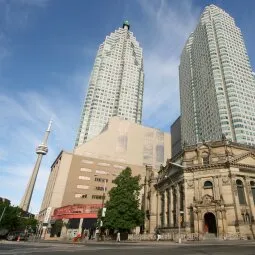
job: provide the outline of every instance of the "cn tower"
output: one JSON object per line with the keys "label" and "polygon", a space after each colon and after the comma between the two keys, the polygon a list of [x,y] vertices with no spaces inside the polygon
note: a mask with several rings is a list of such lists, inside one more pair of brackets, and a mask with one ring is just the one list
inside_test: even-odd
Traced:
{"label": "cn tower", "polygon": [[36,180],[40,166],[42,159],[43,156],[47,154],[48,150],[47,143],[51,128],[52,122],[52,120],[50,120],[48,128],[46,131],[43,141],[36,149],[36,152],[38,155],[33,171],[27,186],[26,190],[24,194],[21,202],[19,207],[25,211],[28,211],[29,209],[30,204],[34,188]]}

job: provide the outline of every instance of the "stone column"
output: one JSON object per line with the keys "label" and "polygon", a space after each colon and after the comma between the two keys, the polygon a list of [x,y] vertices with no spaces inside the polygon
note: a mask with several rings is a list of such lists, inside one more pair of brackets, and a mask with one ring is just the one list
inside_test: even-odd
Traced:
{"label": "stone column", "polygon": [[164,227],[165,223],[165,197],[164,190],[160,195],[161,204],[160,213],[161,218],[160,225],[162,227]]}
{"label": "stone column", "polygon": [[198,200],[201,200],[202,196],[202,190],[201,183],[201,179],[200,177],[197,181],[197,185],[198,195]]}
{"label": "stone column", "polygon": [[195,200],[200,200],[199,191],[199,184],[198,179],[195,179],[194,182],[194,192]]}
{"label": "stone column", "polygon": [[164,227],[167,227],[168,225],[168,208],[169,210],[168,205],[168,190],[166,189],[163,194],[164,198]]}
{"label": "stone column", "polygon": [[157,191],[157,218],[156,222],[157,222],[156,226],[157,228],[160,224],[160,219],[161,205],[161,197],[159,191]]}
{"label": "stone column", "polygon": [[190,232],[190,227],[191,221],[190,223],[189,210],[187,204],[187,183],[188,182],[184,181],[183,186],[183,193],[184,199],[183,204],[184,208],[183,209],[184,213],[183,218],[184,222],[185,232]]}
{"label": "stone column", "polygon": [[173,225],[174,223],[174,218],[173,214],[174,206],[173,202],[174,204],[173,195],[173,188],[171,185],[170,190],[170,204],[171,202],[170,211],[170,227],[171,227],[175,226]]}
{"label": "stone column", "polygon": [[177,183],[176,188],[177,199],[176,218],[177,226],[179,226],[180,222],[179,223],[180,209],[180,190],[179,183]]}
{"label": "stone column", "polygon": [[148,228],[149,233],[154,233],[154,231],[158,224],[158,202],[157,197],[158,199],[157,192],[154,188],[151,188],[151,193],[149,207],[150,214],[149,225],[149,230]]}
{"label": "stone column", "polygon": [[217,193],[218,190],[216,177],[214,175],[213,178],[213,194],[212,194],[214,199],[217,200],[218,198],[218,191]]}
{"label": "stone column", "polygon": [[253,204],[252,190],[251,189],[249,177],[248,180],[246,176],[244,176],[244,181],[245,191],[246,195],[249,208],[250,213],[249,213],[250,218],[250,222],[249,222],[251,233],[253,237],[254,240],[255,238],[255,227],[253,223],[252,225],[252,222],[254,218],[254,206],[252,206]]}
{"label": "stone column", "polygon": [[219,199],[221,199],[222,189],[222,180],[218,175],[218,187],[219,195]]}
{"label": "stone column", "polygon": [[171,189],[170,187],[167,191],[167,226],[170,227],[171,225]]}
{"label": "stone column", "polygon": [[173,198],[174,196],[173,205],[173,227],[177,227],[177,219],[178,205],[177,190],[176,185],[174,185],[173,188],[173,193],[174,191]]}
{"label": "stone column", "polygon": [[234,206],[235,218],[235,228],[237,233],[239,233],[240,232],[239,223],[240,218],[238,213],[240,210],[239,202],[238,197],[237,187],[236,184],[235,175],[232,175],[231,173],[230,179],[231,183],[231,187],[233,199]]}

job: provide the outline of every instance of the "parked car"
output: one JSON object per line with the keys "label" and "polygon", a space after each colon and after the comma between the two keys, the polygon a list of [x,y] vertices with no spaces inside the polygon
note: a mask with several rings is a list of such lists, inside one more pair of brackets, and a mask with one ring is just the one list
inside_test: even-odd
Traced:
{"label": "parked car", "polygon": [[1,228],[0,231],[0,239],[6,239],[9,231],[8,229]]}
{"label": "parked car", "polygon": [[23,240],[24,241],[28,240],[28,235],[26,233],[19,231],[13,231],[15,232],[10,232],[7,237],[7,240],[12,241],[17,241],[19,237],[19,240]]}

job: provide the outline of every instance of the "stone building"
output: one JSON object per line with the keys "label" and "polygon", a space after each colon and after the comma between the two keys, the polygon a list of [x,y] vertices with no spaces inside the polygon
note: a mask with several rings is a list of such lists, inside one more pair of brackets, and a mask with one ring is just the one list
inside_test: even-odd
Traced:
{"label": "stone building", "polygon": [[153,233],[156,228],[160,228],[162,232],[177,232],[180,226],[180,231],[185,234],[194,233],[201,238],[216,236],[219,238],[254,238],[255,224],[254,226],[255,204],[255,148],[247,145],[243,145],[228,141],[224,138],[220,141],[199,143],[193,146],[185,147],[182,152],[166,162],[166,166],[162,166],[158,173],[153,172],[152,167],[146,167],[145,191],[146,197],[144,206],[146,214],[145,229],[146,233]]}

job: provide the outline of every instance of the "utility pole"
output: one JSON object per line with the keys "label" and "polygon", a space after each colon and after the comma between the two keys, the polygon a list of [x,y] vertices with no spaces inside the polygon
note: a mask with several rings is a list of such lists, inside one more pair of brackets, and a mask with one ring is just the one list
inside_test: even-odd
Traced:
{"label": "utility pole", "polygon": [[48,127],[48,128],[46,131],[42,144],[41,144],[36,148],[36,152],[38,156],[36,162],[31,176],[21,202],[19,207],[22,209],[24,210],[22,211],[28,212],[32,196],[35,184],[40,166],[42,159],[43,156],[47,154],[48,150],[47,143],[49,135],[51,130],[52,120],[50,120]]}

